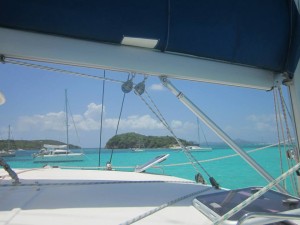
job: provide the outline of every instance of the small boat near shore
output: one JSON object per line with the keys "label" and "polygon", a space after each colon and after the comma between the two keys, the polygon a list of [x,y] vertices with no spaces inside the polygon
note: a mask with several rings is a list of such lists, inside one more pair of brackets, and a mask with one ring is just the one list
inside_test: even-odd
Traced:
{"label": "small boat near shore", "polygon": [[132,150],[131,148],[132,152],[144,152],[146,150],[139,148],[132,148]]}
{"label": "small boat near shore", "polygon": [[4,149],[0,150],[0,157],[14,157],[16,155],[16,151],[13,149],[12,148],[11,132],[10,125],[8,128],[8,137],[7,141],[6,146]]}
{"label": "small boat near shore", "polygon": [[190,151],[196,151],[194,152],[198,151],[196,152],[207,151],[212,151],[212,148],[208,147],[193,146],[187,146],[186,148]]}
{"label": "small boat near shore", "polygon": [[0,150],[0,157],[14,157],[16,155],[15,150]]}

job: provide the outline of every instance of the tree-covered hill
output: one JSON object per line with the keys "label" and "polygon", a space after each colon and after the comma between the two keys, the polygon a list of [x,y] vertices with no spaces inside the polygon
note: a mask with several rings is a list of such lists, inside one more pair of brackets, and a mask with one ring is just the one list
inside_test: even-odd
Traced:
{"label": "tree-covered hill", "polygon": [[[116,135],[110,139],[109,140],[106,144],[106,148],[120,149],[137,148],[168,148],[178,144],[177,143],[176,141],[173,137],[167,136],[147,136],[131,132],[133,133],[126,133],[118,135]],[[192,145],[193,143],[180,139],[181,142],[185,145]]]}
{"label": "tree-covered hill", "polygon": [[[57,145],[65,145],[65,143],[59,141],[51,140],[11,140],[10,143],[10,149],[23,149],[25,150],[40,149],[42,148],[44,144]],[[0,150],[3,149],[7,149],[8,145],[8,140],[0,140]],[[77,146],[69,144],[69,148],[72,149],[77,149],[81,147]]]}

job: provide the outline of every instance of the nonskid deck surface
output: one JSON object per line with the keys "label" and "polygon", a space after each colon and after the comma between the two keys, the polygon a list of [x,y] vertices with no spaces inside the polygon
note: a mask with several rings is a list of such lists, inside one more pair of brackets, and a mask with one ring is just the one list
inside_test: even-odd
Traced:
{"label": "nonskid deck surface", "polygon": [[210,220],[193,207],[192,201],[195,196],[204,193],[214,193],[216,190],[208,186],[200,185],[184,179],[174,177],[141,173],[109,171],[83,170],[67,170],[56,168],[38,169],[16,170],[21,181],[21,185],[11,185],[12,182],[4,170],[0,170],[0,175],[2,178],[0,181],[0,212],[0,224],[9,224],[13,225],[22,224],[98,224],[118,224],[136,222],[136,224],[211,224]]}

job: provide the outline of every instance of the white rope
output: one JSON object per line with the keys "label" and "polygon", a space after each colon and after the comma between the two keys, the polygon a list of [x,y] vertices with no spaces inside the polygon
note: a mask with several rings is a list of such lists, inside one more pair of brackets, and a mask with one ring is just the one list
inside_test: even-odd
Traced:
{"label": "white rope", "polygon": [[[283,148],[282,150],[280,145],[279,147],[280,161],[281,172],[283,173],[283,164],[282,151],[285,153],[290,150],[286,150],[291,146],[295,146],[293,142],[293,141],[288,123],[287,114],[288,110],[287,110],[283,95],[281,86],[276,87],[273,92],[274,94],[274,101],[276,117],[277,131],[278,141],[282,137],[283,141]],[[290,178],[293,191],[293,192],[297,194],[297,183],[296,178],[294,174],[292,174]],[[286,158],[286,162],[289,168],[293,167],[294,165],[293,161],[289,160],[288,157],[284,157]],[[286,186],[286,180],[282,183]],[[293,153],[296,154],[296,152]],[[281,133],[281,137],[280,136]]]}
{"label": "white rope", "polygon": [[159,211],[178,202],[188,198],[196,195],[201,194],[209,190],[211,190],[211,187],[210,187],[203,190],[194,192],[170,201],[155,208],[149,211],[131,219],[120,224],[121,225],[128,225],[136,222]]}
{"label": "white rope", "polygon": [[203,170],[208,177],[211,177],[207,171],[206,170],[192,154],[182,143],[178,137],[175,134],[172,129],[167,122],[152,99],[149,94],[145,90],[146,95],[152,104],[155,108],[157,112],[154,111],[154,110],[148,102],[140,95],[138,95],[141,99],[148,107],[154,114],[162,123],[173,136],[182,149],[184,153],[188,159],[191,163],[190,163],[198,173],[200,173],[199,168],[198,170],[197,165]]}
{"label": "white rope", "polygon": [[187,152],[186,148],[175,134],[163,116],[152,99],[151,98],[149,94],[145,91],[146,94],[151,103],[153,104],[157,112],[155,112],[155,111],[151,106],[145,99],[142,95],[138,95],[141,99],[152,112],[161,122],[172,135],[183,150],[188,159],[190,160],[191,164],[198,173],[200,173],[199,169],[196,166],[197,163],[201,167],[207,175],[207,173],[204,168],[202,168],[202,167],[192,155],[191,153]]}
{"label": "white rope", "polygon": [[[215,161],[224,159],[234,157],[239,156],[239,154],[231,154],[233,155],[224,156],[216,158],[209,159],[205,160],[200,160],[198,161],[199,163]],[[252,153],[258,151],[264,150],[264,149],[279,145],[278,143],[270,145],[267,146],[254,149],[247,151],[245,152],[249,153]],[[162,165],[162,167],[168,167],[177,166],[181,166],[190,164],[190,162],[185,162],[187,163],[182,163],[172,164]]]}
{"label": "white rope", "polygon": [[83,73],[76,72],[62,69],[55,68],[47,66],[40,65],[32,63],[29,63],[21,61],[5,58],[3,61],[6,63],[10,63],[16,65],[28,67],[38,69],[54,72],[62,73],[64,74],[73,75],[86,78],[90,78],[100,80],[105,80],[118,83],[124,83],[124,81],[121,81],[109,78],[105,78],[91,75]]}
{"label": "white rope", "polygon": [[[102,166],[98,167],[100,166],[88,167],[79,167],[73,166],[75,167],[69,166],[61,166],[58,168],[65,169],[78,169],[85,170],[85,169],[89,170],[90,169],[95,170],[99,169],[97,170],[101,169],[106,170],[107,167],[106,166]],[[136,167],[134,166],[115,166],[112,168],[117,169],[133,169]]]}
{"label": "white rope", "polygon": [[242,209],[250,204],[276,185],[280,182],[285,179],[293,173],[300,168],[300,163],[299,163],[293,167],[274,180],[257,192],[235,207],[221,217],[212,223],[215,225],[217,225],[223,222],[235,214]]}

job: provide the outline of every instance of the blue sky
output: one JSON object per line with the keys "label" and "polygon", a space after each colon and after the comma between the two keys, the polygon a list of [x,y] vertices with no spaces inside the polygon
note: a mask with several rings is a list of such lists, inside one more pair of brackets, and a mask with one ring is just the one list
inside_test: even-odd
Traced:
{"label": "blue sky", "polygon": [[[66,141],[64,121],[64,92],[67,88],[69,104],[72,114],[70,118],[70,143],[86,147],[98,147],[99,143],[102,88],[102,81],[14,65],[8,64],[0,64],[0,89],[6,97],[6,103],[0,106],[0,139],[7,139],[8,125],[11,125],[13,139],[33,140],[42,139],[53,139],[61,141]],[[276,139],[274,109],[272,92],[187,81],[171,79],[172,83],[190,99],[207,115],[234,139],[242,139],[251,141],[275,143]],[[193,141],[198,141],[196,117],[170,92],[161,85],[158,77],[149,77],[146,81],[146,89],[155,103],[178,137]],[[139,97],[131,92],[126,95],[122,116],[118,133],[135,132],[147,135],[170,135]],[[105,144],[115,133],[123,95],[121,84],[107,81],[106,86],[104,105],[102,143]],[[55,65],[54,67],[80,72],[96,76],[103,76],[103,70],[61,66]],[[106,77],[125,81],[128,75],[127,73],[106,71]],[[222,141],[201,122],[207,141]],[[137,83],[143,80],[143,75],[136,75],[134,82]],[[75,121],[78,137],[77,137],[71,117]]]}

